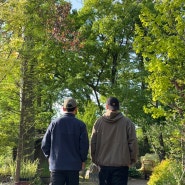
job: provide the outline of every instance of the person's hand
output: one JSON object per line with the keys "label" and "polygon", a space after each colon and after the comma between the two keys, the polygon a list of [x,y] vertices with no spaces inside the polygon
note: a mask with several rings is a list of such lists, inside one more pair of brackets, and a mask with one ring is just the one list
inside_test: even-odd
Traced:
{"label": "person's hand", "polygon": [[85,162],[82,162],[82,170],[85,170]]}

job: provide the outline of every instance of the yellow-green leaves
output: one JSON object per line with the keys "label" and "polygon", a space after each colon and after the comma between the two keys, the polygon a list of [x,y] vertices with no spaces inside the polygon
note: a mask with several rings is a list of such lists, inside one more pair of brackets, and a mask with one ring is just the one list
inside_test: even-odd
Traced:
{"label": "yellow-green leaves", "polygon": [[[181,86],[184,92],[185,80],[185,71],[184,64],[185,52],[184,54],[185,46],[185,6],[182,0],[178,0],[174,1],[157,1],[151,6],[147,5],[143,5],[141,13],[140,18],[142,25],[136,25],[136,36],[134,46],[137,53],[141,53],[144,58],[145,62],[145,67],[149,73],[149,75],[146,81],[148,84],[148,88],[152,90],[152,97],[153,101],[159,101],[164,107],[168,106],[172,109],[177,110],[185,110],[183,106],[184,97],[182,98],[183,95]],[[160,108],[150,108],[150,112],[152,112],[154,117],[158,117],[161,113]]]}

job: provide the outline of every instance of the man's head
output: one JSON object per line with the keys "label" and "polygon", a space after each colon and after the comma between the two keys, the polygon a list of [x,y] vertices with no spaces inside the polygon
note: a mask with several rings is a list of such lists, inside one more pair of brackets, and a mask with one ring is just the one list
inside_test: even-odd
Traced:
{"label": "man's head", "polygon": [[64,100],[63,109],[63,110],[68,112],[72,112],[77,108],[77,104],[75,99],[71,98],[67,98]]}
{"label": "man's head", "polygon": [[108,97],[106,104],[106,108],[112,111],[116,111],[119,110],[119,103],[118,99],[114,97],[110,97],[109,99]]}

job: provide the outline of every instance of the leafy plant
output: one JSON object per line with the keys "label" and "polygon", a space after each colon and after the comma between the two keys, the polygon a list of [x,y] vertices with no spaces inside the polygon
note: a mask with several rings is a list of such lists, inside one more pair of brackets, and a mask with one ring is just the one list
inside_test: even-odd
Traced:
{"label": "leafy plant", "polygon": [[183,185],[184,183],[184,174],[182,166],[180,162],[173,160],[166,159],[168,160],[163,160],[159,165],[155,167],[153,172],[148,183],[148,185],[167,185],[165,184],[172,185]]}
{"label": "leafy plant", "polygon": [[137,169],[135,168],[137,167],[131,167],[129,170],[129,177],[137,178],[141,177],[141,172]]}
{"label": "leafy plant", "polygon": [[0,155],[0,176],[10,176],[11,174],[9,164],[11,163],[12,159],[11,160],[12,155],[11,150],[8,146],[6,150],[6,155],[4,154],[5,155]]}
{"label": "leafy plant", "polygon": [[49,166],[48,162],[46,159],[45,161],[41,163],[39,167],[40,177],[50,177]]}
{"label": "leafy plant", "polygon": [[[38,163],[39,161],[37,160],[33,161],[27,160],[25,160],[21,162],[21,165],[20,178],[29,179],[34,178],[37,172],[38,167]],[[15,178],[16,164],[15,162],[14,162],[10,164],[10,169],[12,177]]]}
{"label": "leafy plant", "polygon": [[[154,166],[156,166],[159,162],[159,156],[157,154],[153,153],[152,154],[146,153],[145,156],[141,156],[141,163],[142,165],[140,171],[144,170],[142,169],[144,168],[149,171],[152,171]],[[148,166],[146,162],[145,165],[146,163],[145,167],[144,165],[145,160],[147,162],[148,160],[148,163],[149,161]]]}
{"label": "leafy plant", "polygon": [[7,176],[11,174],[9,166],[5,165],[3,166],[1,166],[0,169],[0,176]]}

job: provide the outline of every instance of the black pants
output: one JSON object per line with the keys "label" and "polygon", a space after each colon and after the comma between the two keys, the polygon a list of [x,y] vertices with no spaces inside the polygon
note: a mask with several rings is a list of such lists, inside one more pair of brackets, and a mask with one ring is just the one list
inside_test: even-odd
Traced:
{"label": "black pants", "polygon": [[127,166],[119,167],[112,167],[102,166],[99,173],[99,179],[100,185],[127,185],[128,179],[128,168]]}
{"label": "black pants", "polygon": [[50,183],[50,185],[79,185],[79,171],[54,171],[56,172],[51,172]]}

